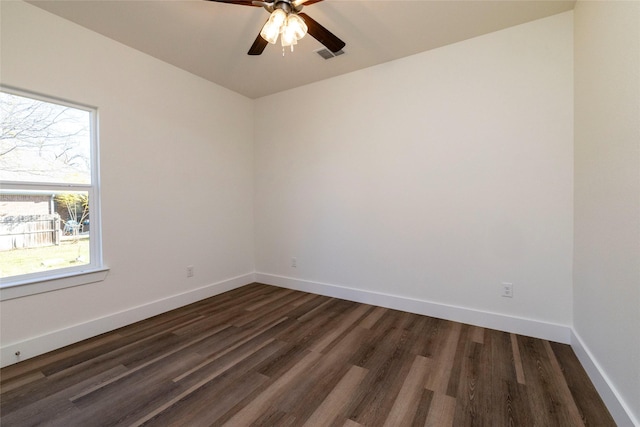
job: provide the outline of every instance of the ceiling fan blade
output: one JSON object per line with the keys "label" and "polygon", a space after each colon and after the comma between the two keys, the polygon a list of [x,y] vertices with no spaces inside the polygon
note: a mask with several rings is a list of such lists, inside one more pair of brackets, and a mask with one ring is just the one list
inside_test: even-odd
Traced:
{"label": "ceiling fan blade", "polygon": [[304,13],[297,14],[303,18],[308,28],[308,33],[331,51],[335,53],[345,47],[346,43],[344,42],[316,21]]}
{"label": "ceiling fan blade", "polygon": [[253,0],[252,3],[252,5],[262,7],[270,11],[273,11],[273,4],[275,3],[270,3],[261,1]]}
{"label": "ceiling fan blade", "polygon": [[256,7],[262,7],[261,5],[257,5],[253,4],[252,0],[208,0],[211,1],[223,3],[240,5]]}
{"label": "ceiling fan blade", "polygon": [[259,33],[249,50],[247,54],[250,55],[261,55],[268,43]]}

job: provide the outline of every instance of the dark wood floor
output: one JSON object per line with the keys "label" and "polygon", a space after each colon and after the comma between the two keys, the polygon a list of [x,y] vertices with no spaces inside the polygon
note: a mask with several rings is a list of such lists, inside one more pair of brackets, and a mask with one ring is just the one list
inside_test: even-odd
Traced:
{"label": "dark wood floor", "polygon": [[140,426],[388,426],[615,426],[613,421],[569,346],[413,314],[258,284],[253,284],[3,369],[1,376],[1,426]]}

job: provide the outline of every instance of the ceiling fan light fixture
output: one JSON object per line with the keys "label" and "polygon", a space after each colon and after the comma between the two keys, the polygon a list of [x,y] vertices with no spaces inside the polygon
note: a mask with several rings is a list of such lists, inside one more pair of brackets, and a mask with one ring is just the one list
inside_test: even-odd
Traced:
{"label": "ceiling fan light fixture", "polygon": [[280,35],[282,47],[291,47],[293,51],[293,45],[307,33],[308,28],[303,19],[295,13],[288,12],[279,8],[272,12],[268,20],[264,25],[259,35],[270,44],[276,44],[278,37]]}
{"label": "ceiling fan light fixture", "polygon": [[291,46],[291,50],[293,50],[293,46],[298,43],[296,42],[300,39],[306,35],[307,27],[303,20],[298,16],[294,14],[289,14],[287,18],[286,22],[281,35],[281,43],[283,47]]}
{"label": "ceiling fan light fixture", "polygon": [[291,46],[292,50],[294,45],[308,33],[316,40],[326,47],[331,53],[341,52],[345,45],[343,41],[308,15],[302,12],[303,4],[314,4],[323,0],[209,0],[222,3],[247,6],[262,7],[269,13],[269,18],[261,29],[260,33],[256,38],[246,54],[253,56],[261,55],[268,44],[276,44],[279,36],[283,46]]}
{"label": "ceiling fan light fixture", "polygon": [[293,13],[288,15],[286,25],[287,30],[293,32],[295,38],[298,40],[302,38],[307,34],[308,28],[303,19],[298,15]]}
{"label": "ceiling fan light fixture", "polygon": [[286,22],[287,16],[286,12],[281,9],[275,9],[271,14],[268,21],[264,25],[259,35],[268,42],[272,44],[275,44],[279,35],[282,30],[283,24]]}
{"label": "ceiling fan light fixture", "polygon": [[285,28],[282,33],[281,38],[281,43],[283,47],[293,46],[293,45],[297,44],[297,38],[296,38],[294,33],[286,27]]}
{"label": "ceiling fan light fixture", "polygon": [[268,42],[272,44],[275,44],[279,35],[279,28],[273,25],[269,22],[266,22],[261,31],[260,36]]}
{"label": "ceiling fan light fixture", "polygon": [[273,24],[279,28],[284,24],[287,18],[287,13],[282,9],[275,9],[271,14],[269,20],[273,22]]}

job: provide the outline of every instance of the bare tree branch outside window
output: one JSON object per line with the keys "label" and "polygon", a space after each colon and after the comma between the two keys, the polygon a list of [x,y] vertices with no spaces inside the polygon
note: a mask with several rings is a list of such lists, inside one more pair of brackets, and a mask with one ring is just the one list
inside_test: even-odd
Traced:
{"label": "bare tree branch outside window", "polygon": [[64,106],[26,98],[6,93],[0,93],[0,180],[11,181],[29,181],[75,183],[85,184],[90,183],[90,153],[86,143],[90,130],[88,126],[88,112]]}

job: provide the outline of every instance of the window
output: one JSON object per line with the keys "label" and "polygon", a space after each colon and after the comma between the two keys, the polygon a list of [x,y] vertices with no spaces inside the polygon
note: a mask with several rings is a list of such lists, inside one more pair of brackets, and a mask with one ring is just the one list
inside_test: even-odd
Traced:
{"label": "window", "polygon": [[0,296],[5,299],[96,281],[92,274],[103,270],[102,265],[100,234],[98,168],[95,109],[2,88],[0,98]]}

